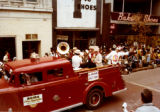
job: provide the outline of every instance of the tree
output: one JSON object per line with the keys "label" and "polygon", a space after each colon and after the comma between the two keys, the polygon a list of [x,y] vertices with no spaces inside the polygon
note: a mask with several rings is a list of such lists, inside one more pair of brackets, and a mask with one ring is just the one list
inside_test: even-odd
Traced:
{"label": "tree", "polygon": [[134,20],[134,24],[132,24],[132,30],[137,33],[138,33],[139,36],[145,36],[150,33],[151,33],[151,29],[149,25],[146,24],[148,23],[144,21],[144,16],[141,14],[136,14],[132,16],[133,20]]}

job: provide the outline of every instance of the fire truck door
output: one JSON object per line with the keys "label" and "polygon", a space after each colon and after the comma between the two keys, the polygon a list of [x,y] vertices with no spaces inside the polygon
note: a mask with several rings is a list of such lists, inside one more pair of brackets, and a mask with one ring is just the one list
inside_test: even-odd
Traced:
{"label": "fire truck door", "polygon": [[68,106],[75,104],[80,104],[80,103],[82,99],[82,92],[83,94],[82,90],[83,90],[80,83],[81,83],[83,82],[79,81],[79,77],[71,77],[69,78],[66,74],[65,76],[61,75],[58,77],[53,77],[53,80],[52,77],[51,78],[48,71],[48,80],[50,81],[49,86],[46,87],[47,101],[49,103],[48,108],[52,108],[52,110],[54,110],[67,107]]}
{"label": "fire truck door", "polygon": [[[19,97],[20,102],[23,107],[23,111],[35,111],[42,112],[46,111],[46,108],[44,108],[46,103],[45,102],[44,86],[41,85],[42,81],[42,72],[33,72],[35,73],[25,74],[20,74],[19,79],[20,77],[20,81],[21,87],[19,87]],[[29,76],[30,78],[30,82],[28,82],[25,80],[24,79]],[[36,80],[36,75],[38,76]]]}

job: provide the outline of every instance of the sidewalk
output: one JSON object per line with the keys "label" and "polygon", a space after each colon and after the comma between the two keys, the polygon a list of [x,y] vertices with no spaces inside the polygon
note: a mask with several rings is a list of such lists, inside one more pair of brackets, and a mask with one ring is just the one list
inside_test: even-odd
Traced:
{"label": "sidewalk", "polygon": [[[132,72],[135,72],[145,70],[150,69],[154,69],[153,65],[152,67],[151,65],[147,67],[141,67],[133,69]],[[122,75],[128,75],[129,73],[124,71],[123,70]],[[156,66],[158,67],[155,67],[155,68],[159,67],[160,67],[160,63],[159,65]]]}
{"label": "sidewalk", "polygon": [[[147,66],[149,67],[144,67],[136,68],[132,70],[134,72],[144,70],[150,69],[154,69],[154,67],[152,66]],[[159,65],[156,66],[159,67],[160,67],[160,63]],[[155,66],[155,68],[156,68],[156,67]]]}

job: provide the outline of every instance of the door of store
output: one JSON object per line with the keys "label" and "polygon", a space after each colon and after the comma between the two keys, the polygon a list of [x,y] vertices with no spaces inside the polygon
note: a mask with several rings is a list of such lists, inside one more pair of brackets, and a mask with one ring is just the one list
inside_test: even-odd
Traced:
{"label": "door of store", "polygon": [[15,38],[13,37],[0,37],[0,61],[4,60],[3,59],[4,54],[5,56],[5,51],[8,51],[10,55],[10,57],[12,60],[14,56],[15,57],[16,56],[15,43]]}
{"label": "door of store", "polygon": [[39,54],[40,52],[40,41],[24,41],[22,42],[23,50],[23,59],[30,58],[30,54],[33,52],[35,52]]}

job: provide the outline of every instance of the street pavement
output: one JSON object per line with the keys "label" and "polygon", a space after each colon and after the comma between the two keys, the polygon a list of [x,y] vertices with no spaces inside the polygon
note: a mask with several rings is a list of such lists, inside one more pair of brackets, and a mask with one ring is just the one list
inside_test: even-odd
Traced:
{"label": "street pavement", "polygon": [[127,90],[123,92],[107,98],[105,98],[103,103],[98,109],[94,110],[88,110],[83,106],[77,107],[73,109],[65,111],[66,112],[123,112],[122,110],[122,106],[123,102],[126,102],[128,105],[128,110],[135,110],[138,106],[142,105],[141,101],[140,96],[141,91],[145,88],[152,90],[153,94],[153,101],[154,105],[155,105],[160,108],[160,72],[160,67],[157,67],[159,68],[145,70],[141,71],[134,72],[127,75],[123,75],[123,79],[124,79],[126,84]]}

